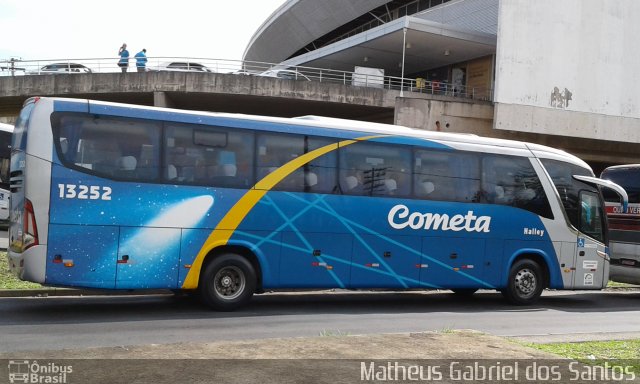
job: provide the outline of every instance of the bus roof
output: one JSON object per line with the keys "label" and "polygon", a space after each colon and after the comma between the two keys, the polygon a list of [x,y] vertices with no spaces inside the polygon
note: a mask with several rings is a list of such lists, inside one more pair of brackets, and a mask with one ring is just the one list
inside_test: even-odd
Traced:
{"label": "bus roof", "polygon": [[538,154],[545,153],[551,155],[550,157],[560,157],[590,169],[589,165],[577,157],[559,149],[537,144],[519,141],[485,137],[472,134],[439,132],[433,131],[429,131],[396,125],[366,122],[317,116],[303,116],[290,119],[316,122],[319,126],[331,128],[345,129],[370,133],[401,135],[422,138],[445,143],[450,143],[454,142],[458,143],[473,144],[527,150]]}
{"label": "bus roof", "polygon": [[227,118],[239,120],[245,120],[296,125],[303,127],[318,128],[333,130],[360,132],[370,134],[397,135],[424,139],[450,145],[454,143],[506,148],[517,150],[523,150],[538,156],[560,159],[576,164],[585,168],[592,169],[589,165],[579,158],[564,151],[547,146],[520,141],[478,136],[470,134],[429,131],[397,125],[317,116],[311,115],[289,118],[242,114],[187,110],[145,106],[81,99],[57,98],[50,99],[94,105],[121,107],[125,106],[130,109],[151,110],[168,113],[180,113],[184,114]]}

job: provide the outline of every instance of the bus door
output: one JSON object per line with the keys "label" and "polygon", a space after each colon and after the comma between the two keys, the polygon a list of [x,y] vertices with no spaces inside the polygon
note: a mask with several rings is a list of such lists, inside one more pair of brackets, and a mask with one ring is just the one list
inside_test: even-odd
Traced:
{"label": "bus door", "polygon": [[580,211],[579,228],[580,233],[577,238],[575,250],[576,260],[575,265],[574,288],[583,288],[604,287],[608,279],[607,269],[608,259],[607,252],[603,244],[606,228],[606,218],[599,194],[594,192],[583,190],[579,194],[580,204]]}
{"label": "bus door", "polygon": [[178,266],[180,249],[181,229],[177,228],[130,227],[120,227],[119,244],[116,263],[117,267],[116,282],[116,289],[171,288],[177,288],[179,270]]}
{"label": "bus door", "polygon": [[[603,287],[607,284],[609,269],[609,257],[608,250],[605,246],[607,229],[606,215],[603,201],[599,192],[584,189],[579,192],[579,215],[578,229],[580,233],[577,237],[576,244],[576,255],[574,288],[584,288]],[[587,176],[574,175],[573,178],[593,185],[606,187],[614,190],[620,196],[625,211],[628,204],[628,196],[625,190],[618,185],[609,181]]]}

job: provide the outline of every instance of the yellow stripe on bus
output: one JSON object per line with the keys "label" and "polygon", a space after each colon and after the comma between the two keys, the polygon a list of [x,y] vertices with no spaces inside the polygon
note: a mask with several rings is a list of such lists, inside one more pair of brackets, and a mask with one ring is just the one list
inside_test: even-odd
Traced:
{"label": "yellow stripe on bus", "polygon": [[347,140],[322,147],[305,154],[292,160],[266,176],[262,179],[251,189],[229,210],[209,236],[202,247],[192,264],[182,286],[183,289],[196,289],[198,286],[202,264],[207,254],[213,249],[220,246],[226,245],[236,229],[262,197],[281,181],[296,170],[308,163],[325,154],[345,146],[361,141],[368,140],[382,136],[366,136],[353,140]]}

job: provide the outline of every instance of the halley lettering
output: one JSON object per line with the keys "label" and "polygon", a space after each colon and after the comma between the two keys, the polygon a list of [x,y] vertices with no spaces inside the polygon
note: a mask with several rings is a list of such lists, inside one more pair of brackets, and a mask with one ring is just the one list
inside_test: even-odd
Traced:
{"label": "halley lettering", "polygon": [[525,235],[529,235],[540,236],[540,237],[544,236],[545,231],[535,228],[524,228],[523,230],[523,234]]}
{"label": "halley lettering", "polygon": [[422,229],[426,230],[459,231],[464,230],[468,232],[490,232],[490,227],[491,217],[487,216],[475,216],[473,211],[468,211],[466,215],[458,214],[451,217],[446,214],[411,212],[406,205],[396,205],[389,211],[388,218],[388,222],[391,227],[395,229],[403,229],[407,227],[417,230]]}

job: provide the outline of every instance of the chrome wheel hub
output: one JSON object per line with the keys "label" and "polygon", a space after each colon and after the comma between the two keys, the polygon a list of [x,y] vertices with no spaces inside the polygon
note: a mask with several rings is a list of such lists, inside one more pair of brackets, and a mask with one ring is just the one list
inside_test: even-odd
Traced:
{"label": "chrome wheel hub", "polygon": [[218,296],[226,300],[232,300],[240,296],[244,291],[246,284],[246,280],[244,274],[241,269],[235,266],[228,266],[219,270],[214,277],[214,281],[215,291]]}
{"label": "chrome wheel hub", "polygon": [[530,295],[534,293],[537,287],[537,282],[536,275],[529,269],[522,269],[516,274],[515,279],[515,287],[518,291],[524,295]]}

